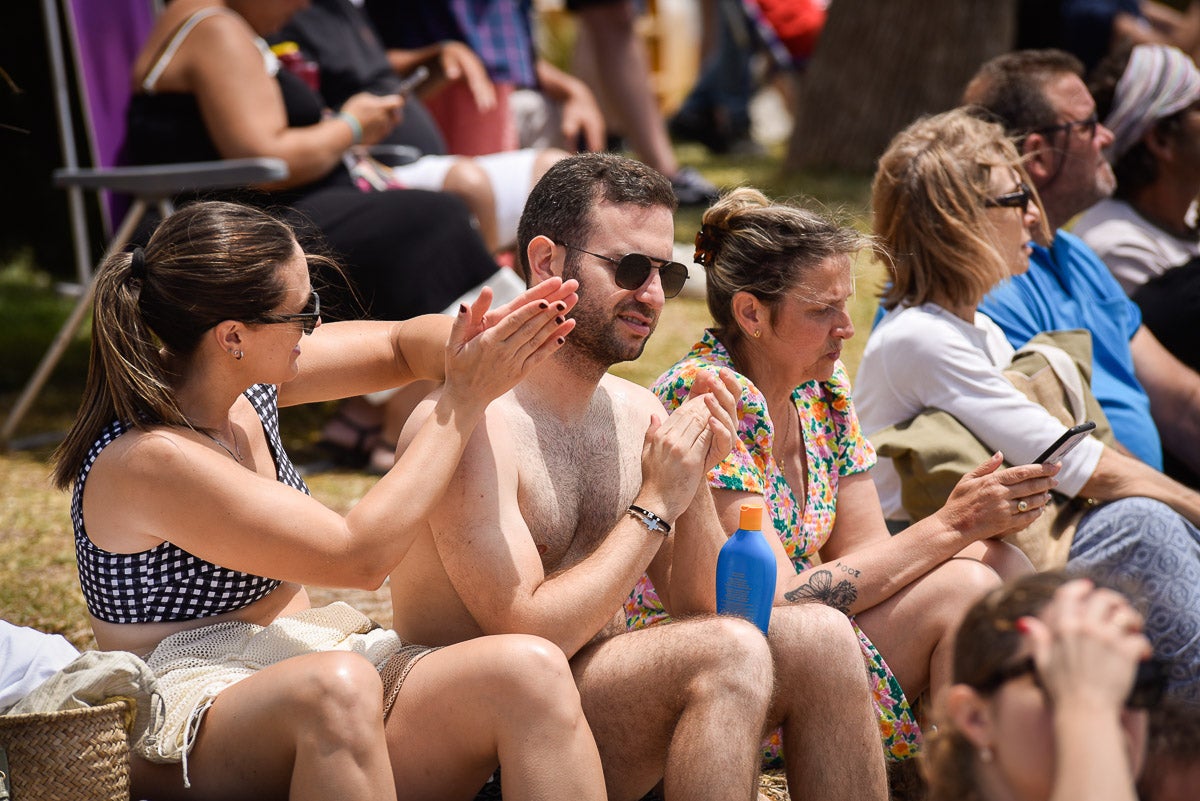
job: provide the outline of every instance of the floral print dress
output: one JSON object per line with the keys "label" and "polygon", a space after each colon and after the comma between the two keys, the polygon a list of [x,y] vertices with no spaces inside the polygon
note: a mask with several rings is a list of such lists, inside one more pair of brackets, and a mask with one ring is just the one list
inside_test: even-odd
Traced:
{"label": "floral print dress", "polygon": [[[771,453],[775,430],[769,417],[764,396],[749,379],[735,372],[740,386],[738,438],[730,455],[708,474],[710,487],[764,495],[766,510],[798,574],[812,566],[813,557],[830,537],[836,516],[838,479],[865,471],[875,464],[875,451],[863,435],[851,399],[849,379],[840,361],[828,381],[811,381],[797,387],[791,395],[799,413],[806,450],[808,475],[806,503],[800,504]],[[912,757],[920,747],[921,733],[900,685],[869,638],[855,625],[872,683],[872,693],[886,755],[891,761]],[[660,377],[652,389],[670,411],[684,402],[699,371],[716,371],[723,367],[733,370],[732,358],[710,329],[688,355]],[[643,576],[626,602],[627,627],[634,630],[667,619],[667,613],[647,577]],[[774,732],[767,743],[769,761],[777,762],[780,754],[780,732]]]}

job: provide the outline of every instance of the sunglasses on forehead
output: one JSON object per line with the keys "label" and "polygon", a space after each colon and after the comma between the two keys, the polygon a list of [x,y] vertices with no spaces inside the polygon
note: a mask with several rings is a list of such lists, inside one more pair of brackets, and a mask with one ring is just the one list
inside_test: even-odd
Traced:
{"label": "sunglasses on forehead", "polygon": [[562,246],[595,257],[616,266],[615,279],[617,286],[623,289],[632,291],[642,287],[650,277],[652,269],[658,269],[664,298],[672,298],[679,294],[689,276],[687,267],[678,262],[663,260],[636,253],[627,254],[618,259],[594,253],[564,242],[556,242]]}
{"label": "sunglasses on forehead", "polygon": [[[1135,676],[1134,683],[1125,701],[1125,706],[1130,709],[1150,709],[1158,705],[1163,696],[1167,677],[1165,666],[1161,662],[1152,659],[1139,663]],[[1034,682],[1041,689],[1045,690],[1039,678],[1033,657],[1028,657],[1017,662],[1001,668],[981,682],[974,684],[975,689],[984,694],[991,694],[1008,682],[1025,675],[1032,675]]]}
{"label": "sunglasses on forehead", "polygon": [[314,289],[303,311],[298,313],[284,313],[263,315],[254,320],[246,321],[261,324],[274,324],[294,322],[300,322],[303,334],[307,335],[311,334],[320,318],[320,300],[318,294]]}

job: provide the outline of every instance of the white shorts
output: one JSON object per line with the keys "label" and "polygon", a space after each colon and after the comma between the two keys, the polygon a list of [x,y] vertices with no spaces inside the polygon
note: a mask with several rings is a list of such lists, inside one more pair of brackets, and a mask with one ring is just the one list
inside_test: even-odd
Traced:
{"label": "white shorts", "polygon": [[409,188],[439,191],[443,190],[447,173],[460,160],[471,157],[488,175],[495,201],[498,240],[506,246],[516,242],[517,225],[526,200],[531,189],[534,164],[538,151],[532,148],[472,157],[431,155],[423,156],[410,163],[393,167],[392,172],[396,179]]}

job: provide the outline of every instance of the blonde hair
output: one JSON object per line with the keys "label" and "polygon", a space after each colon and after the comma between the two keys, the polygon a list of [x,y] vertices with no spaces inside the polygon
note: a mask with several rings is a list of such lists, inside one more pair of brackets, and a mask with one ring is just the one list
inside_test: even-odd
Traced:
{"label": "blonde hair", "polygon": [[[954,305],[976,305],[990,289],[1010,275],[1008,266],[989,235],[985,201],[990,195],[991,168],[1006,167],[1015,170],[1026,184],[1032,186],[1017,151],[998,124],[984,121],[963,108],[920,119],[898,134],[880,159],[872,187],[873,227],[884,261],[892,266],[892,283],[881,295],[884,308],[891,309],[903,302],[915,306],[937,297]],[[1050,239],[1043,215],[1039,241]],[[1035,191],[1031,202],[1043,209]]]}
{"label": "blonde hair", "polygon": [[869,237],[807,209],[785,203],[774,203],[757,189],[740,187],[726,194],[704,214],[702,226],[697,238],[697,260],[705,266],[708,308],[716,324],[718,336],[727,346],[740,335],[732,310],[732,299],[737,292],[747,291],[772,309],[793,287],[802,282],[808,270],[834,256],[849,256],[869,245]]}

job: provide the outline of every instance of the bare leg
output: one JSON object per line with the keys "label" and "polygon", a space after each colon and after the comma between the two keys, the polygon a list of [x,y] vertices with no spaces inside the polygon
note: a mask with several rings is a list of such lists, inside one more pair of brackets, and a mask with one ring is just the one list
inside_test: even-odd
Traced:
{"label": "bare leg", "polygon": [[775,660],[777,688],[770,715],[770,726],[783,725],[783,746],[791,797],[852,801],[885,800],[888,795],[882,748],[858,637],[844,614],[822,604],[810,604],[774,608],[772,615],[769,640]]}
{"label": "bare leg", "polygon": [[180,764],[163,765],[134,760],[132,797],[160,799],[299,799],[385,801],[396,798],[382,715],[382,686],[376,669],[359,655],[345,652],[322,652],[284,660],[222,691],[204,718],[188,764],[192,790],[184,790]]}
{"label": "bare leg", "polygon": [[597,92],[616,116],[621,129],[629,139],[631,148],[643,162],[669,177],[676,176],[678,166],[662,116],[650,89],[648,58],[643,44],[636,36],[634,28],[636,13],[631,0],[593,5],[580,10],[577,15],[581,25],[580,35],[587,37],[591,52],[598,63],[594,74],[599,84]]}
{"label": "bare leg", "polygon": [[973,543],[956,554],[956,558],[961,557],[978,560],[995,571],[1003,582],[1036,572],[1035,568],[1026,555],[1016,546],[1001,540],[985,540]]}
{"label": "bare leg", "polygon": [[321,432],[321,441],[332,448],[337,454],[335,458],[352,464],[365,457],[378,444],[380,428],[383,421],[383,413],[381,408],[362,396],[347,398],[340,402],[335,413],[323,426]]}
{"label": "bare leg", "polygon": [[569,155],[566,151],[556,148],[545,148],[539,150],[535,158],[530,181],[531,186],[539,180],[551,166]]}
{"label": "bare leg", "polygon": [[489,251],[494,252],[500,245],[497,229],[497,220],[495,200],[488,174],[472,160],[463,158],[457,161],[446,174],[443,184],[443,190],[459,197],[464,201],[477,221],[480,235]]}
{"label": "bare leg", "polygon": [[395,780],[405,799],[472,799],[498,765],[503,766],[503,796],[514,801],[580,799],[598,801],[606,796],[599,757],[563,652],[544,640],[520,634],[474,639],[435,651],[419,661],[405,680],[387,724],[388,743],[394,758]]}
{"label": "bare leg", "polygon": [[935,705],[950,681],[954,633],[969,606],[1001,582],[993,569],[974,559],[954,558],[937,567],[884,602],[856,616],[857,623],[878,649],[911,702],[929,689]]}
{"label": "bare leg", "polygon": [[773,683],[769,649],[757,629],[739,618],[713,617],[681,621],[619,635],[582,650],[571,662],[586,714],[599,745],[610,800],[639,799],[662,778],[667,801],[717,799],[724,801],[755,798],[760,736]]}

